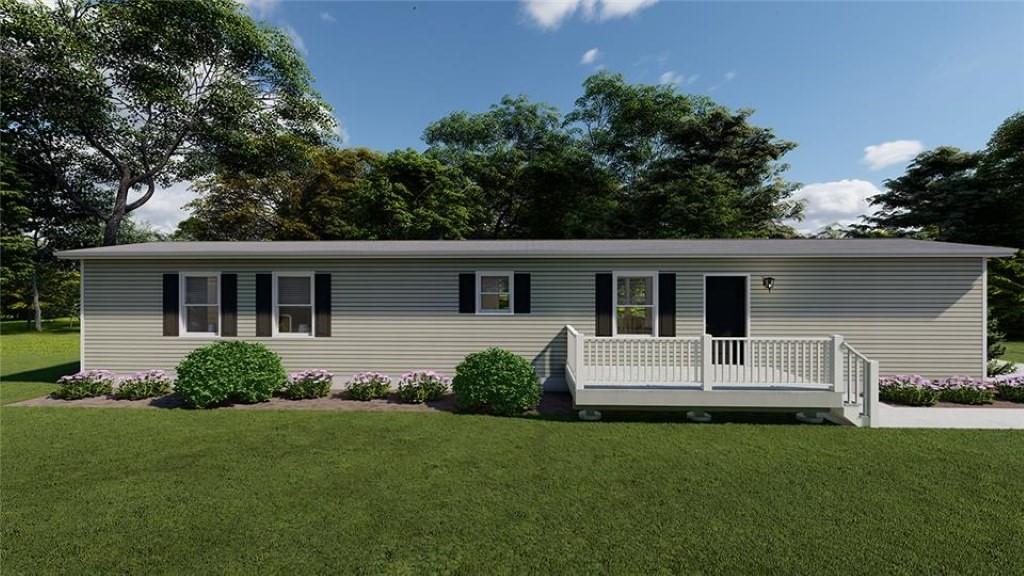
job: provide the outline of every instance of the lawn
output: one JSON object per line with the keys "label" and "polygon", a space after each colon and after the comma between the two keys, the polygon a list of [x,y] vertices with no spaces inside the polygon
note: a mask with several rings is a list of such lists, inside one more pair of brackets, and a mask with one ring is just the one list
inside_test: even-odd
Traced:
{"label": "lawn", "polygon": [[1011,361],[1020,364],[1024,364],[1024,341],[1007,341],[1005,344],[1006,348],[1006,352],[1002,358],[1004,360]]}
{"label": "lawn", "polygon": [[79,358],[79,333],[77,325],[71,326],[67,319],[45,321],[43,334],[31,331],[24,321],[4,321],[0,326],[0,405],[48,394],[56,388],[54,384],[60,376],[77,371]]}
{"label": "lawn", "polygon": [[[0,407],[0,563],[3,573],[430,573],[856,573],[1014,573],[1024,564],[1023,433],[990,431],[874,430],[816,426],[623,421],[587,422],[432,413],[34,408]],[[55,330],[41,336],[4,331],[4,374],[14,353],[17,380],[3,383],[22,394],[72,367],[74,333]]]}

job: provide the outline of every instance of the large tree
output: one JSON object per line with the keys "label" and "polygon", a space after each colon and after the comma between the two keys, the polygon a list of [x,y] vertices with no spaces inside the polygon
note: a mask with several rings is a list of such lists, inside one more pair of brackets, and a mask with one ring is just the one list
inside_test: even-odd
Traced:
{"label": "large tree", "polygon": [[602,237],[609,233],[606,226],[613,201],[614,185],[609,173],[594,164],[592,158],[562,126],[562,119],[556,109],[545,104],[531,102],[525,96],[513,97],[507,96],[484,113],[457,112],[430,124],[423,134],[428,147],[427,154],[455,167],[472,180],[481,189],[483,209],[477,212],[484,219],[477,223],[473,236],[491,238],[519,238]]}
{"label": "large tree", "polygon": [[[6,143],[30,154],[58,185],[61,194],[104,223],[103,244],[116,244],[120,225],[126,216],[149,201],[159,187],[209,173],[217,166],[273,166],[290,157],[296,143],[319,143],[330,139],[334,125],[330,111],[311,86],[311,74],[285,33],[256,24],[234,0],[196,0],[184,3],[155,0],[60,0],[55,7],[0,0],[4,17],[0,47],[0,63],[4,71],[0,133]],[[85,193],[94,188],[103,192],[96,201]]]}
{"label": "large tree", "polygon": [[780,161],[796,144],[778,139],[771,130],[750,124],[751,110],[731,111],[706,97],[683,94],[670,85],[629,84],[618,74],[598,73],[584,81],[584,91],[566,120],[596,161],[613,172],[621,184],[617,234],[627,237],[671,238],[690,237],[762,237],[794,235],[794,231],[783,221],[802,217],[802,205],[791,197],[797,185],[786,181],[782,176],[788,166]]}

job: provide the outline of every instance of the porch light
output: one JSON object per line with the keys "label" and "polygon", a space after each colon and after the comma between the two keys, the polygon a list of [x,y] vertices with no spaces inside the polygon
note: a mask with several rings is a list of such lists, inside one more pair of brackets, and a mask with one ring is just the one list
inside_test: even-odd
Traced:
{"label": "porch light", "polygon": [[774,287],[775,279],[769,276],[770,277],[763,277],[762,282],[763,286],[771,293]]}

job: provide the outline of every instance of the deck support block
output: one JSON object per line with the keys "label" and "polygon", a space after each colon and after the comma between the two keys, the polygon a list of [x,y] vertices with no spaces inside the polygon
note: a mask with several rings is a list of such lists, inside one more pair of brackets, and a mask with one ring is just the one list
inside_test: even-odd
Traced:
{"label": "deck support block", "polygon": [[809,424],[820,424],[824,422],[825,418],[825,414],[818,412],[796,412],[796,418],[799,422]]}
{"label": "deck support block", "polygon": [[709,413],[701,411],[688,411],[686,414],[687,419],[694,422],[701,423],[708,423],[713,419]]}
{"label": "deck support block", "polygon": [[596,410],[588,409],[584,409],[579,411],[578,416],[580,420],[587,421],[597,421],[601,420],[602,416],[601,412]]}

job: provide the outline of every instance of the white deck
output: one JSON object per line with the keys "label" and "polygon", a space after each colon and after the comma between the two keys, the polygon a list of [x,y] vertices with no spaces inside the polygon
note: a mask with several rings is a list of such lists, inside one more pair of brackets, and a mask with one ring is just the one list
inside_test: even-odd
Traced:
{"label": "white deck", "polygon": [[566,380],[577,407],[590,409],[613,408],[789,408],[830,410],[840,413],[855,424],[867,424],[870,414],[869,406],[877,395],[878,365],[857,352],[839,336],[808,338],[714,338],[709,336],[686,338],[618,337],[589,337],[568,326]]}

